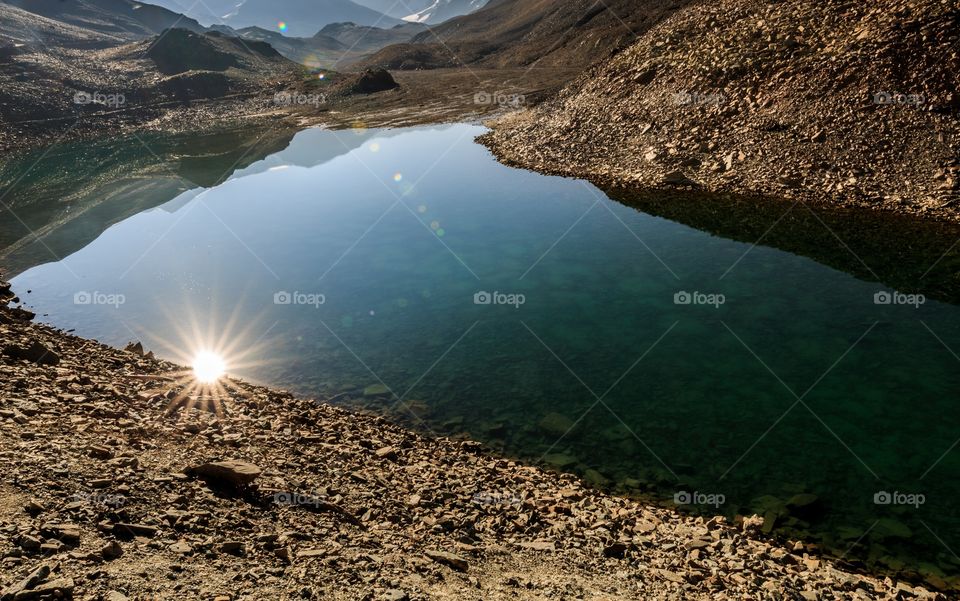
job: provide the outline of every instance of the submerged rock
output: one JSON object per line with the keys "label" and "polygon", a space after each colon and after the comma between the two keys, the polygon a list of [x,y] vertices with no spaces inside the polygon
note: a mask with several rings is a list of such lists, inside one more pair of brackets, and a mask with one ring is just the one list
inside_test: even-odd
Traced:
{"label": "submerged rock", "polygon": [[390,395],[390,389],[386,385],[382,384],[376,384],[365,387],[362,394],[366,397]]}
{"label": "submerged rock", "polygon": [[575,422],[569,418],[561,414],[555,412],[551,412],[544,416],[538,423],[538,427],[548,435],[560,437],[566,435],[574,427]]}
{"label": "submerged rock", "polygon": [[561,469],[568,468],[578,463],[578,459],[570,455],[561,453],[553,453],[544,456],[544,461],[549,465]]}

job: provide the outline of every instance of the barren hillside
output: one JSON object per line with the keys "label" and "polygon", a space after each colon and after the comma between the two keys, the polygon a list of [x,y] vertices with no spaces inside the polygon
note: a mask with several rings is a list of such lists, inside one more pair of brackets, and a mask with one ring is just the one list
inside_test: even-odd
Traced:
{"label": "barren hillside", "polygon": [[804,198],[956,218],[960,213],[960,145],[958,79],[960,71],[960,9],[951,0],[898,0],[894,5],[827,0],[784,2],[724,0],[685,8],[643,35],[627,50],[598,66],[565,89],[554,101],[502,121],[487,141],[503,159],[544,171],[583,175],[610,183],[681,186]]}

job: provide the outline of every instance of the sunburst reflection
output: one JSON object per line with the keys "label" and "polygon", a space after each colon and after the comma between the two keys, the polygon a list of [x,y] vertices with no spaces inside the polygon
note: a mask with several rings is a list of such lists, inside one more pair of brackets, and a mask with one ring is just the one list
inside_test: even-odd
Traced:
{"label": "sunburst reflection", "polygon": [[143,335],[149,346],[157,350],[157,355],[187,367],[160,375],[136,375],[141,379],[162,381],[163,385],[150,391],[169,400],[165,415],[171,416],[179,412],[187,413],[194,409],[211,413],[219,417],[229,414],[232,403],[251,396],[233,380],[233,376],[243,374],[247,370],[264,367],[273,362],[269,359],[271,344],[266,338],[270,328],[263,331],[262,320],[243,313],[242,302],[236,302],[232,313],[225,319],[210,314],[201,316],[199,312],[179,306],[176,312],[163,308],[164,322],[169,333],[165,336],[154,330],[145,330]]}

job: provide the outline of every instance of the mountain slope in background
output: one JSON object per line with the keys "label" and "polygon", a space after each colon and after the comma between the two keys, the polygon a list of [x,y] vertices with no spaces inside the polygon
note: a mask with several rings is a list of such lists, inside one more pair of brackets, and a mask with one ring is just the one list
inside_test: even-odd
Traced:
{"label": "mountain slope in background", "polygon": [[408,41],[427,30],[426,26],[414,23],[406,23],[388,28],[382,28],[359,25],[352,23],[335,23],[326,26],[317,33],[315,37],[324,36],[333,38],[347,47],[358,51],[369,52],[382,48],[389,45]]}
{"label": "mountain slope in background", "polygon": [[694,0],[606,0],[571,0],[559,3],[554,0],[494,0],[477,12],[450,20],[413,39],[410,44],[385,48],[366,61],[365,65],[389,68],[420,68],[451,67],[465,64],[497,68],[535,65],[542,67],[585,67],[634,41],[636,37],[680,8],[690,4]]}
{"label": "mountain slope in background", "polygon": [[100,48],[125,43],[124,37],[94,31],[45,17],[5,3],[0,3],[0,48],[3,52],[4,58],[3,63],[10,63],[15,55],[29,52],[33,46],[58,46],[68,48]]}
{"label": "mountain slope in background", "polygon": [[162,7],[128,0],[2,0],[7,4],[63,23],[106,34],[119,39],[128,40],[138,39],[157,34],[168,28],[175,27],[199,32],[204,29],[197,21]]}
{"label": "mountain slope in background", "polygon": [[285,57],[314,69],[344,69],[387,45],[404,42],[425,30],[425,26],[417,24],[405,24],[386,29],[358,25],[351,23],[335,23],[327,26],[311,37],[292,37],[258,27],[250,27],[237,30],[221,26],[224,34],[241,36],[243,39],[267,42]]}
{"label": "mountain slope in background", "polygon": [[284,34],[293,37],[311,37],[329,23],[352,22],[362,25],[388,27],[401,24],[401,20],[383,14],[349,0],[220,0],[216,2],[195,2],[191,0],[150,0],[155,4],[180,12],[207,25],[226,25],[235,29],[257,27],[276,32],[281,22],[285,24]]}
{"label": "mountain slope in background", "polygon": [[354,0],[359,4],[393,17],[415,22],[431,24],[437,24],[455,17],[471,13],[483,7],[489,0]]}
{"label": "mountain slope in background", "polygon": [[305,37],[312,36],[327,24],[341,22],[349,22],[380,27],[390,27],[401,23],[400,21],[359,5],[349,0],[324,0],[323,4],[312,0],[247,0],[237,8],[237,12],[224,21],[233,27],[259,26],[266,28],[276,28],[279,21],[283,21],[287,26],[285,33],[290,36]]}
{"label": "mountain slope in background", "polygon": [[271,31],[258,27],[238,29],[235,33],[245,40],[259,41],[267,43],[288,59],[312,68],[329,68],[339,60],[343,58],[347,52],[348,47],[331,37],[319,34],[310,38],[288,37],[275,31]]}
{"label": "mountain slope in background", "polygon": [[486,4],[486,0],[433,0],[430,4],[422,9],[404,17],[404,20],[412,22],[432,24],[438,24],[458,16],[469,14],[478,10]]}
{"label": "mountain slope in background", "polygon": [[552,101],[503,121],[487,140],[500,158],[523,166],[616,183],[693,187],[801,198],[960,219],[960,94],[956,91],[960,69],[960,13],[955,2],[940,0],[895,0],[875,5],[836,0],[802,0],[774,3],[763,0],[723,0],[691,6],[662,23],[612,60],[600,63]]}

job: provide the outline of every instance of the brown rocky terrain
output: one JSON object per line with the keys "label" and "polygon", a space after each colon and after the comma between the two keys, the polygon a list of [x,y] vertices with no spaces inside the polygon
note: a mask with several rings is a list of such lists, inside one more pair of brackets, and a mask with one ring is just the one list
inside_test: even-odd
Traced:
{"label": "brown rocky terrain", "polygon": [[689,4],[692,0],[673,0],[666,2],[655,0],[570,0],[563,2],[551,0],[494,0],[477,12],[450,20],[418,35],[408,42],[384,48],[359,64],[393,69],[413,69],[464,66],[495,68],[525,67],[552,68],[586,67],[631,43],[642,33],[677,10]]}
{"label": "brown rocky terrain", "polygon": [[679,11],[639,37],[629,49],[595,66],[550,102],[499,121],[486,143],[506,162],[547,172],[588,177],[601,184],[681,188],[750,193],[887,210],[956,220],[960,214],[960,96],[956,90],[960,71],[960,10],[952,0],[902,0],[880,3],[856,3],[839,0],[784,2],[724,0],[695,4]]}
{"label": "brown rocky terrain", "polygon": [[[144,40],[116,45],[114,40],[95,32],[40,18],[45,38],[14,37],[8,54],[0,57],[0,147],[8,148],[42,144],[45,140],[58,139],[73,131],[105,135],[136,125],[142,125],[210,103],[218,105],[214,109],[229,118],[231,113],[249,114],[249,110],[237,112],[238,103],[250,98],[260,98],[261,106],[270,102],[274,92],[298,81],[300,68],[263,42],[243,41],[216,32],[198,33],[176,28]],[[6,31],[31,31],[32,14],[0,4],[0,16],[14,24]]]}
{"label": "brown rocky terrain", "polygon": [[[138,344],[121,351],[31,323],[32,315],[20,309],[0,308],[0,451],[5,467],[0,489],[1,599],[353,599],[863,599],[944,598],[939,594],[901,582],[849,573],[798,541],[784,548],[758,538],[762,518],[747,517],[728,524],[723,518],[684,517],[672,511],[588,490],[569,476],[547,472],[493,455],[471,441],[423,436],[368,415],[229,379],[219,390],[185,390],[184,368],[151,357]],[[0,284],[4,304],[12,295],[7,284]]]}
{"label": "brown rocky terrain", "polygon": [[[3,0],[4,9],[15,7],[29,12],[33,15],[52,19],[109,37],[129,41],[146,38],[173,27],[199,32],[205,30],[198,22],[181,14],[153,4],[137,2],[133,0],[71,0],[67,2],[60,0]],[[29,28],[21,31],[30,36],[32,23]]]}

